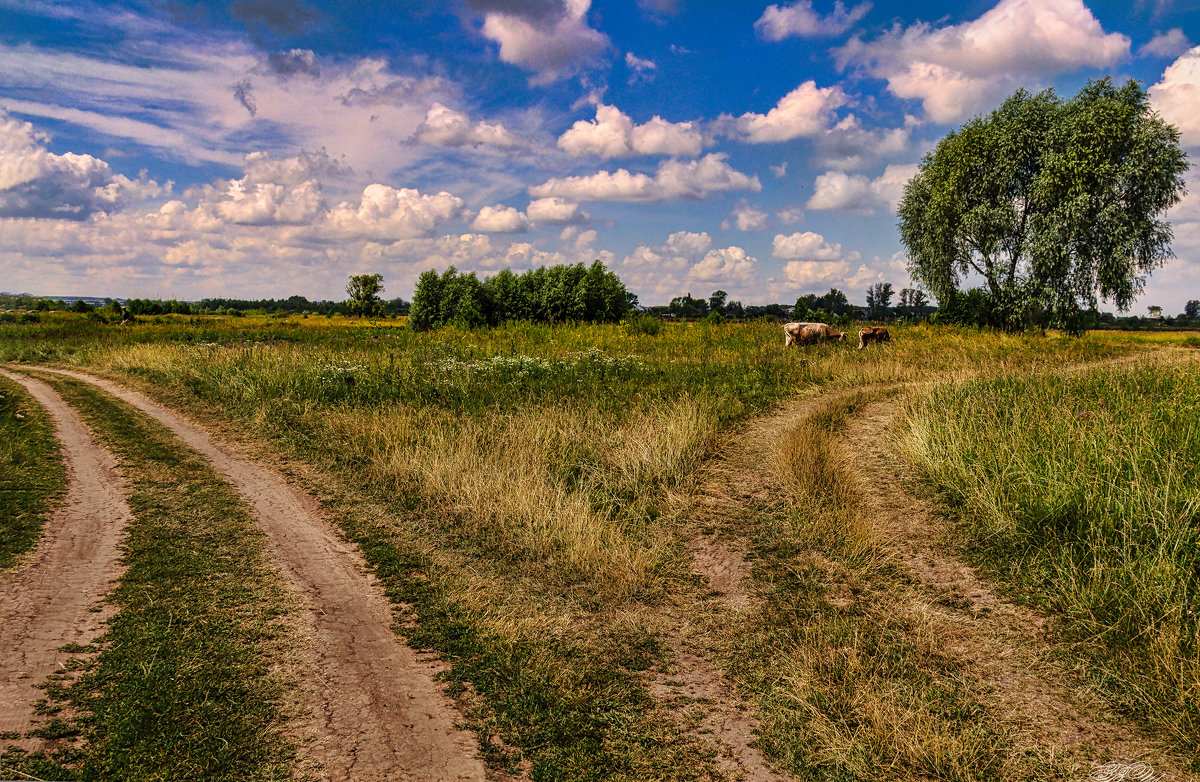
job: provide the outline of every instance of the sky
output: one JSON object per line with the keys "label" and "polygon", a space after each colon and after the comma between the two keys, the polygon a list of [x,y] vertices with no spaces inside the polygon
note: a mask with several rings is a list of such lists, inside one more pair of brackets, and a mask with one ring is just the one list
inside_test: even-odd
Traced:
{"label": "sky", "polygon": [[[995,107],[1016,89],[1053,89],[1068,98],[1094,78],[1138,79],[1149,92],[1154,110],[1177,127],[1193,161],[1200,152],[1200,0],[929,0],[801,0],[772,3],[743,0],[234,0],[201,4],[184,0],[0,0],[0,290],[41,294],[199,299],[206,296],[344,298],[348,275],[380,272],[389,297],[409,297],[421,271],[450,267],[482,274],[601,259],[648,305],[722,289],[745,303],[787,302],[837,286],[859,303],[872,283],[911,286],[893,209],[922,157],[950,130]],[[1176,257],[1154,273],[1132,312],[1157,304],[1172,314],[1200,295],[1200,172],[1188,171],[1189,193],[1169,213]]]}

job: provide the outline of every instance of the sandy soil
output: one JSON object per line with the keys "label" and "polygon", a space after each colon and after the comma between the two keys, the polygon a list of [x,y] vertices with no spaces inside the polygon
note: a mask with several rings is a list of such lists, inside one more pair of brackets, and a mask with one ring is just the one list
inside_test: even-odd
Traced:
{"label": "sandy soil", "polygon": [[[0,583],[0,731],[26,732],[34,723],[34,704],[44,696],[38,686],[75,655],[58,650],[68,644],[89,645],[102,631],[113,610],[103,599],[121,573],[119,545],[131,515],[125,500],[123,485],[112,454],[96,444],[80,417],[48,385],[22,375],[0,369],[0,374],[20,384],[49,412],[67,465],[68,491],[63,505],[46,523],[41,538],[31,555]],[[42,746],[37,738],[5,743],[33,750]]]}
{"label": "sandy soil", "polygon": [[312,497],[266,467],[246,459],[187,420],[141,395],[106,381],[75,372],[46,369],[94,384],[156,419],[211,462],[249,503],[268,538],[268,547],[289,587],[298,595],[305,610],[299,620],[307,641],[301,648],[303,701],[313,718],[299,729],[307,741],[301,753],[322,766],[321,777],[333,780],[484,780],[485,772],[473,735],[455,725],[459,714],[433,678],[438,668],[433,661],[423,661],[395,635],[392,605],[370,576],[357,549],[339,537]]}

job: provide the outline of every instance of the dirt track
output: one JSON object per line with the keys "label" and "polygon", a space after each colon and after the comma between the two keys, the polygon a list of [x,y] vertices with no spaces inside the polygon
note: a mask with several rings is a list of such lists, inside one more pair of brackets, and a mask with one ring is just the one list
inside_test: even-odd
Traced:
{"label": "dirt track", "polygon": [[[50,414],[67,464],[68,490],[63,506],[46,522],[42,537],[31,555],[12,573],[5,576],[0,607],[0,731],[24,732],[30,730],[34,703],[44,697],[37,686],[74,655],[57,651],[66,644],[89,644],[102,632],[103,624],[112,611],[102,599],[121,572],[119,545],[131,516],[113,455],[96,444],[78,414],[44,383],[0,369],[0,373],[23,386]],[[37,748],[38,740],[8,742],[29,749]]]}
{"label": "dirt track", "polygon": [[473,735],[455,726],[458,714],[433,678],[436,669],[399,641],[392,628],[394,621],[390,602],[366,572],[365,564],[353,546],[340,539],[311,496],[286,482],[279,474],[241,456],[185,419],[137,393],[82,373],[45,369],[96,385],[148,414],[205,457],[226,477],[252,508],[269,541],[269,549],[290,588],[299,596],[305,609],[299,622],[308,641],[302,647],[303,698],[314,719],[299,732],[310,741],[301,753],[322,765],[321,777],[334,780],[484,780],[485,773]]}

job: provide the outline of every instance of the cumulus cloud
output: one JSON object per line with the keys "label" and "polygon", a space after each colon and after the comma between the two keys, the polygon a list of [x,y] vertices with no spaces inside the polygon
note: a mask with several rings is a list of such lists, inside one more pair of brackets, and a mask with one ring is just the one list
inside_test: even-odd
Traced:
{"label": "cumulus cloud", "polygon": [[769,5],[754,26],[756,33],[762,38],[769,41],[778,41],[791,37],[816,37],[841,35],[852,27],[870,11],[872,6],[869,2],[858,4],[848,10],[840,0],[835,1],[834,11],[826,16],[822,16],[813,9],[811,0],[799,0],[791,5]]}
{"label": "cumulus cloud", "polygon": [[[769,222],[769,214],[756,207],[742,202],[734,208],[730,215],[733,219],[733,223],[739,231],[747,232],[766,229]],[[727,228],[729,224],[727,220],[722,226]]]}
{"label": "cumulus cloud", "polygon": [[407,239],[429,236],[442,224],[462,218],[464,211],[464,202],[458,197],[444,191],[433,195],[422,194],[417,189],[403,188],[398,189],[376,183],[365,187],[358,203],[341,202],[328,213],[328,223],[343,236],[388,240]]}
{"label": "cumulus cloud", "polygon": [[687,272],[686,281],[703,282],[717,284],[735,284],[748,285],[753,282],[757,275],[757,259],[748,255],[742,247],[732,246],[727,248],[711,250]]}
{"label": "cumulus cloud", "polygon": [[808,80],[781,98],[777,105],[765,114],[745,113],[732,122],[736,132],[743,140],[752,143],[780,142],[802,137],[810,137],[818,135],[830,126],[836,109],[846,104],[849,100],[839,86],[819,88],[813,80]]}
{"label": "cumulus cloud", "polygon": [[669,155],[692,156],[700,154],[704,145],[704,139],[697,123],[691,122],[671,123],[656,115],[646,123],[637,125],[617,107],[597,104],[595,120],[579,120],[560,136],[557,143],[558,147],[575,156],[594,155],[605,158],[626,157],[636,155]]}
{"label": "cumulus cloud", "polygon": [[609,38],[589,26],[586,17],[592,0],[565,0],[556,16],[547,15],[532,19],[512,12],[494,11],[486,14],[482,28],[482,35],[500,45],[500,60],[536,72],[535,83],[548,83],[570,75],[583,63],[595,57],[610,47]]}
{"label": "cumulus cloud", "polygon": [[514,208],[499,205],[495,206],[483,206],[471,225],[471,230],[486,233],[518,233],[527,231],[531,221],[525,214]]}
{"label": "cumulus cloud", "polygon": [[588,221],[588,215],[580,207],[578,203],[557,197],[548,197],[531,201],[526,210],[527,217],[536,225],[571,225]]}
{"label": "cumulus cloud", "polygon": [[1139,55],[1163,58],[1175,58],[1191,49],[1191,43],[1181,28],[1174,28],[1166,32],[1159,33],[1139,49]]}
{"label": "cumulus cloud", "polygon": [[1130,54],[1130,38],[1118,33],[1106,33],[1082,0],[1001,0],[995,7],[973,21],[938,28],[922,22],[903,29],[898,26],[869,42],[854,38],[836,52],[839,67],[861,65],[871,74],[887,81],[889,90],[898,97],[921,100],[929,118],[940,123],[952,123],[988,105],[1024,77],[1047,76],[1086,67],[1107,69]]}
{"label": "cumulus cloud", "polygon": [[868,129],[863,127],[856,116],[849,115],[815,139],[814,144],[818,162],[830,168],[853,169],[868,167],[886,158],[904,155],[910,150],[912,132],[910,127],[890,128],[883,127]]}
{"label": "cumulus cloud", "polygon": [[894,212],[903,194],[904,185],[916,174],[919,167],[915,164],[905,165],[889,165],[879,177],[872,179],[862,175],[852,175],[839,171],[830,171],[818,176],[814,184],[814,192],[806,204],[808,209],[845,211],[860,214],[873,214],[879,206],[883,206]]}
{"label": "cumulus cloud", "polygon": [[35,130],[32,124],[11,117],[0,109],[0,217],[50,218],[80,221],[95,215],[119,211],[133,201],[156,197],[166,190],[155,182],[146,179],[134,180],[114,172],[106,161],[89,155],[72,153],[54,154],[45,147],[50,137]]}
{"label": "cumulus cloud", "polygon": [[737,190],[761,191],[761,184],[756,176],[748,176],[729,167],[724,153],[712,153],[700,159],[686,162],[675,160],[661,162],[654,177],[641,173],[632,173],[625,169],[609,172],[602,171],[592,175],[551,179],[528,189],[533,198],[557,197],[580,201],[627,201],[648,202],[676,198],[701,199],[714,192]]}
{"label": "cumulus cloud", "polygon": [[523,146],[522,140],[502,125],[481,121],[473,123],[467,115],[435,101],[427,111],[425,119],[417,128],[410,140],[423,144],[456,147],[471,145],[484,145],[505,148],[511,148]]}
{"label": "cumulus cloud", "polygon": [[1148,91],[1153,108],[1168,122],[1176,126],[1180,130],[1183,145],[1194,148],[1200,147],[1200,112],[1196,111],[1200,103],[1200,45],[1183,54],[1165,70],[1159,82],[1150,87]]}
{"label": "cumulus cloud", "polygon": [[691,290],[691,286],[708,286],[724,288],[734,292],[750,292],[759,279],[757,259],[738,246],[713,249],[711,236],[706,232],[679,231],[671,234],[663,245],[640,244],[627,256],[618,262],[620,276],[642,294],[658,299],[667,299]]}

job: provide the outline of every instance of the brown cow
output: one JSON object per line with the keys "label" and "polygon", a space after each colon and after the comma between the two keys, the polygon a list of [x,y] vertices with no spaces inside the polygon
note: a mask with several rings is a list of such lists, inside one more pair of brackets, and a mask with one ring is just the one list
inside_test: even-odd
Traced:
{"label": "brown cow", "polygon": [[805,345],[827,340],[845,341],[845,333],[836,331],[824,323],[812,323],[794,322],[784,324],[785,340],[785,347],[795,344]]}
{"label": "brown cow", "polygon": [[865,327],[860,329],[859,334],[859,350],[863,349],[867,343],[876,342],[881,343],[890,341],[890,337],[887,328],[879,326],[877,327]]}

